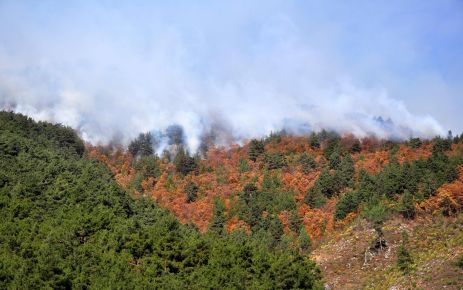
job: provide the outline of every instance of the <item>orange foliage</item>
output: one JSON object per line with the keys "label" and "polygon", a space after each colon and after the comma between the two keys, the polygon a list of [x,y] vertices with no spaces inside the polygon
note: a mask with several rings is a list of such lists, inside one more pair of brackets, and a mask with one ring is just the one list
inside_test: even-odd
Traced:
{"label": "orange foliage", "polygon": [[357,172],[363,169],[369,173],[375,173],[379,172],[383,167],[389,163],[389,152],[385,150],[380,150],[382,151],[370,152],[355,155],[354,157],[356,161],[355,166]]}
{"label": "orange foliage", "polygon": [[416,149],[411,148],[403,144],[401,144],[396,156],[399,163],[402,164],[405,162],[415,161],[416,160],[429,158],[431,154],[432,144],[424,144],[418,148]]}
{"label": "orange foliage", "polygon": [[423,202],[418,207],[425,212],[431,213],[435,213],[442,210],[446,214],[450,214],[455,213],[463,209],[463,166],[459,168],[459,175],[458,179],[453,182],[442,185],[437,191],[436,195]]}
{"label": "orange foliage", "polygon": [[321,238],[324,234],[332,231],[334,227],[333,217],[335,209],[336,199],[333,198],[327,201],[326,205],[322,208],[316,208],[314,209],[305,204],[301,205],[298,210],[301,217],[303,217],[303,224],[308,233],[313,239],[317,239]]}
{"label": "orange foliage", "polygon": [[[169,210],[183,223],[194,223],[202,232],[206,231],[213,212],[215,198],[219,196],[223,201],[227,211],[233,208],[237,201],[236,193],[242,191],[244,186],[250,182],[255,182],[258,188],[262,186],[265,164],[259,159],[255,162],[248,160],[247,151],[247,146],[232,145],[228,148],[220,148],[212,147],[208,150],[206,158],[200,161],[199,170],[184,177],[176,175],[174,165],[165,160],[160,163],[161,175],[157,178],[150,178],[142,181],[141,186],[144,192],[132,194],[147,196],[152,198],[163,207]],[[283,152],[289,165],[278,172],[282,182],[282,190],[295,193],[295,199],[298,205],[298,213],[303,220],[303,224],[310,236],[314,239],[318,239],[335,227],[343,226],[355,218],[356,214],[349,214],[345,219],[334,224],[333,217],[335,209],[336,199],[330,199],[323,208],[313,209],[303,203],[303,199],[307,192],[315,183],[320,174],[320,168],[304,175],[301,167],[296,161],[300,153],[308,153],[312,155],[322,168],[325,161],[322,149],[313,150],[307,137],[287,136],[282,136],[280,142],[271,142],[265,145],[266,152]],[[115,178],[122,187],[128,188],[136,173],[132,166],[133,157],[119,148],[111,147],[102,147],[87,145],[91,156],[105,164],[115,174]],[[364,138],[362,142],[362,152],[353,154],[356,171],[363,169],[371,173],[376,173],[389,163],[389,151],[379,149],[383,141],[373,138]],[[451,207],[460,210],[462,206],[462,174],[460,171],[460,179],[439,189],[437,196],[427,201],[430,204],[422,205],[431,210],[445,202]],[[406,146],[401,145],[397,153],[398,162],[402,162],[425,158],[430,155],[432,145],[426,143],[417,149],[411,149]],[[226,228],[229,232],[239,229],[243,229],[249,232],[249,227],[245,222],[234,216],[227,221]],[[196,201],[188,203],[184,187],[190,180],[198,186],[198,195]],[[357,140],[353,135],[346,135],[341,138],[341,143],[344,148],[350,149]],[[288,223],[288,215],[287,211],[281,211],[279,216],[287,233],[289,232]],[[243,158],[249,166],[246,172],[239,172],[240,162]],[[463,146],[455,145],[450,154],[459,150],[463,150]]]}

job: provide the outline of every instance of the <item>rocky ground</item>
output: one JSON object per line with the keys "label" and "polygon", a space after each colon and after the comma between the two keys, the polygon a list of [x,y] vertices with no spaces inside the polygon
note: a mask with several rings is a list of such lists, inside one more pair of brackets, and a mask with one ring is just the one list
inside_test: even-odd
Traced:
{"label": "rocky ground", "polygon": [[[463,215],[454,218],[434,217],[420,217],[411,221],[396,216],[384,224],[384,236],[388,246],[377,251],[370,250],[372,241],[376,239],[376,233],[364,219],[359,218],[343,230],[331,236],[329,240],[322,242],[312,253],[313,257],[317,262],[325,276],[326,289],[463,289],[463,269],[456,265],[457,259],[463,255]],[[402,242],[402,232],[408,233],[408,248],[414,261],[410,274],[403,274],[396,265],[398,248]]]}

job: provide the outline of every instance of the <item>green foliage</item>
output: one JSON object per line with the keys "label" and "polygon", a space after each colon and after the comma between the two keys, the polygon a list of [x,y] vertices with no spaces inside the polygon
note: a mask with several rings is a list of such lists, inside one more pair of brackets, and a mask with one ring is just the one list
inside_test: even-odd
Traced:
{"label": "green foliage", "polygon": [[284,228],[282,223],[278,216],[275,214],[270,217],[270,224],[268,230],[268,231],[270,235],[270,241],[269,246],[271,249],[276,248],[279,244],[284,233]]}
{"label": "green foliage", "polygon": [[265,144],[274,143],[280,143],[281,141],[281,137],[284,132],[271,132],[269,136],[266,138],[265,138],[264,142]]}
{"label": "green foliage", "polygon": [[412,219],[415,217],[416,211],[415,206],[413,200],[413,196],[410,192],[406,190],[404,194],[402,196],[400,202],[400,206],[399,211],[403,216],[403,217],[408,219]]}
{"label": "green foliage", "polygon": [[142,176],[140,173],[136,173],[132,178],[130,181],[129,186],[129,187],[131,190],[135,190],[139,192],[143,192],[142,184],[142,180],[143,180]]}
{"label": "green foliage", "polygon": [[177,172],[185,176],[189,173],[193,171],[197,168],[197,161],[194,157],[190,156],[188,152],[182,147],[184,146],[179,146],[178,150],[173,162],[175,166]]}
{"label": "green foliage", "polygon": [[297,233],[300,228],[302,225],[302,220],[297,211],[295,210],[293,210],[289,212],[289,214],[288,225],[290,230],[296,233]]}
{"label": "green foliage", "polygon": [[422,142],[420,138],[412,138],[408,141],[407,145],[411,148],[414,149],[418,149],[420,146],[421,148]]}
{"label": "green foliage", "polygon": [[265,153],[264,156],[264,162],[267,168],[271,170],[274,169],[279,169],[286,166],[286,162],[285,157],[282,153],[276,152],[278,153]]}
{"label": "green foliage", "polygon": [[225,210],[225,206],[223,202],[220,198],[216,198],[214,202],[215,204],[212,219],[209,224],[209,230],[214,233],[221,235],[225,234],[225,225],[226,221]]}
{"label": "green foliage", "polygon": [[388,211],[382,202],[377,201],[368,205],[367,206],[364,210],[363,213],[366,218],[372,223],[373,227],[377,233],[379,237],[383,236],[382,226],[388,215]]}
{"label": "green foliage", "polygon": [[248,153],[249,159],[255,162],[259,156],[263,154],[264,152],[264,142],[260,140],[252,139],[249,145]]}
{"label": "green foliage", "polygon": [[149,131],[148,133],[140,133],[139,135],[135,140],[131,141],[128,147],[129,152],[135,157],[141,156],[143,157],[150,156],[154,154],[153,143],[153,139],[152,135]]}
{"label": "green foliage", "polygon": [[332,169],[338,169],[341,163],[341,148],[339,147],[335,147],[332,151],[328,158],[329,167]]}
{"label": "green foliage", "polygon": [[310,189],[309,190],[304,198],[304,202],[310,206],[312,208],[319,208],[326,204],[326,199],[325,197],[318,188],[314,187]]}
{"label": "green foliage", "polygon": [[346,155],[341,162],[338,170],[334,171],[334,173],[330,175],[330,171],[326,169],[322,171],[322,172],[316,181],[314,186],[309,190],[305,198],[305,202],[313,207],[317,207],[317,204],[320,205],[319,202],[324,198],[319,198],[322,197],[331,198],[337,194],[343,189],[348,186],[353,186],[353,179],[355,171],[353,162],[350,156]]}
{"label": "green foliage", "polygon": [[282,183],[278,175],[279,174],[268,172],[270,171],[265,170],[264,173],[262,185],[262,189],[263,191],[274,192],[280,188],[282,184]]}
{"label": "green foliage", "polygon": [[451,182],[457,178],[457,166],[463,164],[463,160],[458,157],[452,157],[451,159],[437,149],[441,153],[434,153],[429,159],[425,160],[420,159],[412,162],[406,162],[401,165],[396,162],[392,162],[384,167],[382,171],[373,176],[363,171],[359,173],[359,182],[357,186],[361,201],[366,202],[372,198],[393,198],[398,195],[402,195],[406,191],[413,192],[416,198],[421,199],[427,198],[435,194],[436,190],[445,183]]}
{"label": "green foliage", "polygon": [[190,181],[185,185],[184,190],[185,194],[186,192],[186,201],[189,203],[196,201],[199,188],[194,182]]}
{"label": "green foliage", "polygon": [[354,184],[354,178],[355,170],[354,163],[350,155],[346,154],[342,159],[340,163],[339,168],[335,173],[335,179],[337,179],[339,184],[339,188],[341,189],[347,187],[352,187]]}
{"label": "green foliage", "polygon": [[249,171],[249,167],[248,163],[246,159],[240,158],[238,166],[238,169],[239,173],[244,173],[248,171]]}
{"label": "green foliage", "polygon": [[297,162],[297,164],[301,165],[303,173],[306,174],[307,174],[314,170],[317,166],[317,164],[313,156],[309,154],[305,153],[302,153],[298,158],[296,162]]}
{"label": "green foliage", "polygon": [[452,142],[448,139],[443,139],[439,137],[438,137],[433,140],[433,144],[432,151],[433,155],[437,155],[442,154],[446,151],[451,149],[451,144]]}
{"label": "green foliage", "polygon": [[311,239],[306,230],[304,227],[301,227],[299,231],[298,239],[300,250],[304,253],[310,249],[312,243]]}
{"label": "green foliage", "polygon": [[341,220],[345,218],[348,214],[356,211],[359,205],[359,201],[358,198],[357,193],[353,191],[349,191],[344,194],[337,202],[334,216],[335,220]]}
{"label": "green foliage", "polygon": [[150,177],[156,178],[160,176],[161,175],[160,164],[160,160],[158,156],[156,155],[152,155],[150,156],[143,156],[137,159],[134,164],[133,166],[136,171],[141,174],[143,179],[146,179]]}
{"label": "green foliage", "polygon": [[320,148],[320,140],[318,134],[317,134],[314,132],[312,132],[310,136],[310,145],[312,149],[316,149]]}
{"label": "green foliage", "polygon": [[320,175],[315,184],[313,190],[318,191],[324,196],[328,198],[334,196],[337,191],[336,184],[337,181],[331,176],[328,170],[324,170]]}
{"label": "green foliage", "polygon": [[211,233],[203,235],[193,228],[179,224],[173,216],[150,201],[142,199],[134,200],[115,183],[113,174],[103,165],[96,161],[82,156],[81,141],[68,137],[75,135],[66,133],[68,129],[61,126],[35,122],[23,116],[0,111],[0,214],[2,218],[0,225],[0,289],[257,289],[278,289],[287,288],[322,289],[320,273],[312,261],[288,249],[269,250],[266,242],[244,234],[227,235],[224,230],[225,218],[225,207],[217,200],[211,227]]}
{"label": "green foliage", "polygon": [[397,265],[400,270],[405,274],[409,273],[413,264],[413,259],[410,253],[407,248],[408,240],[407,234],[405,232],[401,235],[403,236],[401,245],[400,246],[397,253]]}
{"label": "green foliage", "polygon": [[281,182],[276,174],[271,174],[267,172],[264,175],[263,185],[260,191],[253,183],[246,184],[242,192],[238,193],[239,201],[236,206],[236,210],[240,219],[244,221],[255,231],[264,228],[268,229],[270,221],[263,219],[264,213],[271,214],[276,214],[284,210],[296,210],[296,205],[293,192],[291,193],[280,191]]}
{"label": "green foliage", "polygon": [[[334,153],[338,153],[333,156],[333,159],[336,159],[339,155],[339,159],[340,157],[342,149],[340,144],[340,140],[339,137],[336,136],[328,139],[326,146],[323,153],[324,153],[325,158],[328,160],[330,160],[333,154]],[[332,165],[332,168],[335,168],[335,166],[333,167]]]}

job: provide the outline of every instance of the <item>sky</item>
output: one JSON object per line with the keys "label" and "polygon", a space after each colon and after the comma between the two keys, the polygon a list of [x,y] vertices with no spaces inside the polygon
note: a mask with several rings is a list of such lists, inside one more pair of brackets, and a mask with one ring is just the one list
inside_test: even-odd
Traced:
{"label": "sky", "polygon": [[361,137],[372,134],[387,138],[427,137],[446,134],[449,129],[456,133],[463,133],[463,1],[432,0],[378,1],[113,1],[102,0],[86,1],[14,1],[0,0],[0,108],[25,113],[37,119],[58,122],[75,128],[90,142],[108,142],[116,138],[126,141],[141,132],[161,130],[175,123],[184,127],[190,149],[196,150],[202,134],[215,128],[226,130],[236,140],[261,136],[283,128],[299,133],[323,128],[353,133]]}

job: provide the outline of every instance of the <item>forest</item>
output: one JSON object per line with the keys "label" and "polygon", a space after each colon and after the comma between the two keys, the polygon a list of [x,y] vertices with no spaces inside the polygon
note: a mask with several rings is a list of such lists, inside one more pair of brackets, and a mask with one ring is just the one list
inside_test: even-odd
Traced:
{"label": "forest", "polygon": [[[365,220],[375,232],[370,241],[371,250],[379,252],[391,244],[383,226],[390,220],[399,217],[404,221],[433,216],[448,218],[460,216],[463,206],[463,136],[437,137],[429,141],[414,138],[404,141],[383,140],[373,137],[359,139],[350,134],[342,135],[325,130],[305,136],[297,136],[281,131],[260,139],[252,139],[242,145],[218,146],[205,137],[197,153],[192,154],[184,143],[181,127],[171,126],[166,131],[169,141],[160,154],[156,134],[142,133],[126,147],[114,144],[99,146],[84,143],[75,131],[62,125],[34,121],[26,116],[10,112],[0,112],[0,210],[2,218],[0,225],[0,289],[42,288],[65,289],[153,289],[322,289],[326,278],[313,260],[312,253],[330,237],[356,220]],[[397,251],[396,268],[406,275],[414,270],[405,232],[401,246]]]}
{"label": "forest", "polygon": [[[0,212],[2,219],[0,226],[0,288],[5,289],[257,289],[322,289],[322,280],[320,271],[309,257],[294,247],[287,247],[281,237],[282,226],[276,218],[271,219],[273,231],[263,232],[258,240],[244,231],[237,230],[228,235],[224,229],[225,220],[223,204],[217,199],[210,225],[210,231],[203,233],[192,223],[182,224],[167,210],[160,207],[153,199],[134,196],[116,183],[114,174],[100,161],[87,151],[84,143],[71,128],[44,122],[36,122],[26,116],[9,112],[0,112]],[[157,158],[147,153],[147,159],[139,159],[136,164],[143,179],[158,174],[157,167],[152,167]],[[194,201],[197,189],[194,184],[187,187]],[[192,160],[187,159],[185,173],[190,170]],[[138,187],[137,181],[132,185]]]}
{"label": "forest", "polygon": [[[322,130],[305,136],[290,134],[284,131],[273,133],[264,138],[245,141],[242,145],[218,146],[214,144],[214,134],[205,135],[197,153],[188,152],[181,128],[173,126],[161,134],[142,133],[130,143],[127,150],[121,145],[88,146],[89,154],[107,165],[115,175],[117,182],[134,196],[153,199],[156,203],[172,212],[181,223],[193,225],[202,233],[221,232],[231,235],[237,232],[245,232],[252,240],[266,240],[268,249],[291,249],[314,259],[344,232],[367,223],[366,230],[371,229],[374,234],[361,233],[369,237],[366,245],[353,243],[354,248],[363,247],[351,259],[358,259],[358,254],[365,255],[365,265],[369,256],[388,256],[392,250],[394,263],[384,263],[386,272],[396,271],[409,281],[414,272],[420,281],[426,276],[418,274],[418,261],[414,262],[413,256],[432,250],[426,247],[414,231],[414,225],[429,225],[434,231],[447,232],[447,226],[434,224],[441,219],[452,228],[462,227],[461,214],[463,206],[463,136],[453,136],[450,131],[447,136],[424,140],[412,137],[408,140],[385,140],[374,137],[358,138],[351,134],[340,135],[335,132]],[[455,283],[452,277],[458,277],[455,259],[463,259],[462,236],[448,233],[448,238],[456,242],[454,253],[445,255],[446,266],[441,269],[450,269],[440,283]],[[350,269],[344,267],[325,270],[325,280],[336,280],[338,276],[349,276]],[[392,224],[399,224],[403,233],[391,233]],[[168,145],[161,149],[159,138],[167,138]],[[334,261],[339,254],[337,247],[329,255]],[[362,271],[370,274],[375,271],[360,265]],[[351,289],[359,289],[360,281],[354,282]],[[420,233],[426,238],[433,233]],[[443,255],[443,247],[437,250]],[[411,233],[413,242],[408,242]]]}

